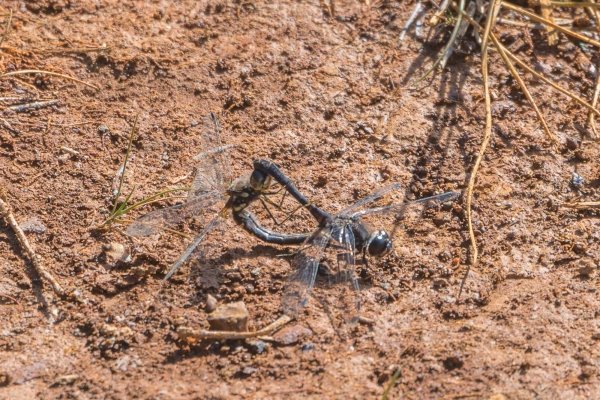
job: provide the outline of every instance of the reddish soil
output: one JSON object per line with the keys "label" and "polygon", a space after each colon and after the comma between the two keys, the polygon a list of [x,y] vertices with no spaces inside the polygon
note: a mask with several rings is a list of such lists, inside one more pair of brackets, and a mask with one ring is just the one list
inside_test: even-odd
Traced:
{"label": "reddish soil", "polygon": [[[136,115],[140,114],[124,191],[137,187],[132,200],[139,200],[163,188],[189,185],[200,146],[200,126],[195,126],[209,110],[216,113],[223,128],[223,140],[235,145],[230,154],[234,176],[250,171],[252,158],[263,157],[276,161],[310,200],[330,211],[341,210],[377,188],[396,181],[404,184],[396,200],[419,198],[450,190],[464,191],[483,136],[485,117],[478,45],[468,38],[446,68],[428,84],[411,85],[435,59],[443,41],[423,42],[409,35],[401,44],[397,38],[414,5],[384,0],[369,6],[357,1],[335,2],[335,19],[316,1],[135,1],[3,0],[0,4],[15,11],[11,27],[3,46],[2,71],[41,69],[67,74],[99,87],[99,91],[59,77],[44,75],[11,77],[0,80],[1,96],[59,100],[54,106],[21,112],[4,110],[0,132],[1,181],[19,223],[36,219],[46,227],[45,233],[26,233],[34,249],[65,288],[80,290],[84,304],[61,300],[38,278],[9,225],[0,222],[0,398],[380,398],[397,367],[402,371],[388,398],[521,398],[600,398],[600,307],[597,272],[600,248],[598,211],[575,211],[561,206],[571,200],[599,201],[600,153],[586,126],[587,112],[528,76],[527,81],[562,148],[555,152],[530,107],[495,53],[491,53],[494,130],[475,188],[473,211],[481,261],[471,272],[462,297],[456,299],[462,275],[471,259],[463,202],[407,224],[396,243],[397,256],[374,262],[375,271],[361,271],[363,315],[375,322],[337,330],[320,303],[313,298],[297,323],[313,332],[292,345],[251,341],[184,343],[174,334],[178,325],[207,328],[205,305],[208,293],[223,303],[244,300],[250,315],[250,330],[262,328],[280,316],[282,287],[290,271],[290,249],[264,244],[229,221],[226,232],[211,235],[211,256],[188,264],[164,286],[161,278],[189,241],[170,233],[135,241],[123,235],[124,223],[107,232],[95,229],[108,215],[114,199],[115,178],[125,156],[129,131]],[[588,65],[599,65],[596,52],[562,37],[559,48],[545,46],[545,34],[498,26],[497,32],[522,58],[536,57],[537,67],[588,100],[595,86]],[[123,244],[135,254],[132,264],[116,263],[102,249],[109,243]],[[302,213],[278,229],[307,231],[315,224]],[[57,52],[104,45],[110,50]],[[574,171],[586,181],[579,188],[571,184]],[[191,234],[201,227],[195,222],[180,227]],[[268,219],[258,206],[252,206],[262,220]]]}

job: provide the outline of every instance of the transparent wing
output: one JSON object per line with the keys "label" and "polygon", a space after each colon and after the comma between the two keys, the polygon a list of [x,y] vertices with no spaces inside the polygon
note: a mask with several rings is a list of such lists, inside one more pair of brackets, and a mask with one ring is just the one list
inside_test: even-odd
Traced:
{"label": "transparent wing", "polygon": [[330,227],[325,227],[317,231],[305,241],[298,251],[292,262],[292,274],[288,279],[286,283],[282,302],[284,313],[290,316],[295,317],[307,303],[313,287],[320,262],[324,251],[330,239],[329,233]]}
{"label": "transparent wing", "polygon": [[332,231],[334,240],[340,244],[338,246],[334,246],[337,252],[337,270],[333,278],[333,283],[328,292],[329,301],[341,314],[346,323],[350,324],[354,324],[358,322],[359,312],[361,305],[359,286],[356,278],[355,269],[355,240],[351,224],[338,220],[339,225],[335,226]]}
{"label": "transparent wing", "polygon": [[337,215],[344,217],[351,215],[354,211],[362,207],[367,204],[377,200],[387,194],[398,189],[401,185],[401,183],[396,183],[381,188],[372,193],[344,210]]}
{"label": "transparent wing", "polygon": [[194,251],[202,241],[207,234],[212,230],[216,228],[223,223],[224,219],[219,213],[215,217],[194,240],[186,249],[173,265],[163,280],[167,281],[176,271],[189,257]]}
{"label": "transparent wing", "polygon": [[203,118],[202,139],[202,153],[195,159],[199,159],[199,165],[189,193],[189,198],[202,197],[204,193],[216,190],[222,191],[227,188],[232,179],[229,165],[227,149],[231,146],[223,146],[221,139],[219,126],[215,115],[212,112]]}
{"label": "transparent wing", "polygon": [[161,209],[150,212],[142,216],[132,223],[127,229],[125,233],[129,236],[138,237],[148,236],[162,232],[167,228],[172,227],[193,216],[199,216],[207,209],[224,200],[224,195],[220,192],[214,192],[205,193],[204,197],[197,198],[180,205]]}
{"label": "transparent wing", "polygon": [[412,202],[381,207],[371,208],[373,209],[362,210],[354,213],[349,217],[356,218],[376,214],[384,215],[395,214],[400,215],[410,210],[424,210],[430,208],[439,206],[445,202],[454,200],[460,196],[460,192],[447,192],[438,195],[417,200]]}

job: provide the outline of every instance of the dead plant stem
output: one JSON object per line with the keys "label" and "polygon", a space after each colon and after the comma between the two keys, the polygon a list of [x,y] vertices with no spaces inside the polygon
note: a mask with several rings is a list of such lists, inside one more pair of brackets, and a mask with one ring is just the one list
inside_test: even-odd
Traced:
{"label": "dead plant stem", "polygon": [[22,248],[24,249],[38,274],[49,282],[56,295],[61,297],[64,295],[64,291],[58,282],[44,267],[39,257],[32,248],[27,239],[24,233],[17,222],[12,212],[12,210],[8,202],[4,189],[2,189],[2,193],[0,193],[0,215],[4,218],[14,231]]}
{"label": "dead plant stem", "polygon": [[499,8],[502,0],[491,0],[486,21],[486,26],[482,40],[482,74],[484,90],[486,114],[486,122],[484,136],[470,176],[467,189],[466,206],[467,221],[472,250],[473,250],[473,260],[472,264],[468,265],[463,278],[459,290],[458,297],[459,299],[470,271],[471,266],[477,266],[478,260],[478,250],[473,228],[472,217],[472,198],[476,177],[483,158],[483,156],[491,138],[492,121],[491,108],[491,100],[489,87],[488,70],[488,45],[490,32],[495,19],[496,8]]}

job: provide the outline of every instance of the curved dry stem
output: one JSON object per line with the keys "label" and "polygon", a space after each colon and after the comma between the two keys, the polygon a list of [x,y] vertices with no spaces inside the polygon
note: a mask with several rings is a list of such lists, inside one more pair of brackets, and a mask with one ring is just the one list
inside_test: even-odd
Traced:
{"label": "curved dry stem", "polygon": [[73,77],[66,75],[54,72],[41,70],[18,70],[20,71],[15,71],[2,74],[0,78],[3,78],[11,76],[26,74],[33,74],[37,73],[51,75],[61,77],[66,79],[71,80],[97,90],[101,90],[97,86],[90,84]]}
{"label": "curved dry stem", "polygon": [[[488,64],[488,44],[492,26],[494,22],[496,11],[500,6],[502,0],[491,0],[488,12],[485,29],[482,41],[482,74],[484,90],[486,113],[486,126],[483,140],[469,179],[467,190],[466,203],[466,210],[469,235],[473,252],[473,266],[476,266],[478,262],[478,250],[473,228],[471,207],[472,203],[472,198],[476,176],[482,161],[483,156],[491,138],[492,121],[491,106],[491,100],[489,87]],[[472,266],[468,265],[463,278],[459,290],[458,297],[459,299]]]}

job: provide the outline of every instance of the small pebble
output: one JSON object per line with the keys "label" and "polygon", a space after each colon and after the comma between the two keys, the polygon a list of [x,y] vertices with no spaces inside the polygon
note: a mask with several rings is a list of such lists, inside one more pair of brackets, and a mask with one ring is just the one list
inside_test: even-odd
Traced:
{"label": "small pebble", "polygon": [[207,297],[206,305],[205,310],[209,313],[213,312],[217,307],[217,301],[212,295],[208,294]]}
{"label": "small pebble", "polygon": [[577,187],[575,188],[579,188],[581,187],[586,183],[583,177],[582,177],[576,173],[573,173],[572,182],[573,186]]}
{"label": "small pebble", "polygon": [[315,345],[314,344],[309,342],[310,343],[304,343],[301,348],[302,351],[305,352],[309,352],[314,350],[315,349]]}
{"label": "small pebble", "polygon": [[258,340],[254,341],[251,341],[247,343],[251,351],[252,351],[258,354],[262,354],[265,349],[267,344],[264,341]]}
{"label": "small pebble", "polygon": [[107,133],[108,131],[109,133],[109,129],[108,126],[104,125],[103,125],[98,128],[98,133],[103,134]]}

